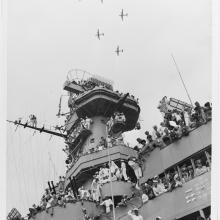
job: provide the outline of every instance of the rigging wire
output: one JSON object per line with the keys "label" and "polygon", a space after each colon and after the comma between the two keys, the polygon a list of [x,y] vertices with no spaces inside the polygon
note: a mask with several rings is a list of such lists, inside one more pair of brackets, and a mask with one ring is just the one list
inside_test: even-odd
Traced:
{"label": "rigging wire", "polygon": [[49,153],[49,149],[48,151],[48,161],[47,159],[48,163],[48,180],[50,180],[51,179],[50,166]]}
{"label": "rigging wire", "polygon": [[[54,177],[59,175],[57,174],[59,173],[57,173],[55,165],[52,159],[51,154],[52,153],[48,152],[49,158],[50,161],[52,166],[54,176],[53,180],[54,178],[54,182],[56,178]],[[55,174],[56,174],[56,175],[55,176]]]}
{"label": "rigging wire", "polygon": [[[39,184],[38,186],[41,191],[40,187],[41,187],[43,191],[44,187],[44,170],[46,169],[39,167],[42,165],[44,165],[44,161],[43,158],[44,158],[42,154],[42,150],[41,148],[42,144],[39,144],[39,139],[37,136],[36,140],[36,144],[38,147],[38,151],[39,153],[36,159],[37,165],[37,176],[41,178],[38,178],[39,182],[38,184]],[[40,176],[39,174],[40,172]]]}
{"label": "rigging wire", "polygon": [[181,73],[177,64],[173,55],[174,54],[171,54],[173,61],[179,75],[184,88],[186,92],[190,102],[193,107],[193,103],[188,92],[185,84],[181,75]]}
{"label": "rigging wire", "polygon": [[[32,150],[33,146],[32,142],[30,139],[29,149],[30,147],[31,161],[33,173],[33,177],[35,189],[37,191],[34,191],[38,193],[38,186],[36,185],[38,185],[36,177],[36,176],[35,170],[36,171],[35,167],[36,169],[35,164],[35,160],[33,154],[33,148]],[[31,137],[32,139],[32,136]]]}
{"label": "rigging wire", "polygon": [[[22,149],[24,150],[20,153],[26,156],[25,153],[26,153],[31,156],[28,156],[24,161],[24,162],[26,161],[28,163],[29,169],[31,173],[28,177],[28,186],[31,188],[31,194],[35,199],[39,194],[40,196],[39,192],[38,176],[36,172],[37,169],[35,165],[36,159],[36,157],[33,152],[33,144],[31,132],[30,132],[29,136],[26,141],[23,142],[22,145],[23,146],[27,148],[28,149]],[[32,190],[33,187],[34,190]],[[23,159],[22,162],[23,164]],[[29,152],[28,150],[29,148]]]}
{"label": "rigging wire", "polygon": [[[21,141],[21,137],[20,132],[18,132],[18,136],[17,138],[19,139],[18,144],[18,148],[20,151],[17,155],[16,153],[17,159],[14,158],[14,164],[16,169],[16,175],[18,175],[20,170],[21,173],[22,171],[22,180],[24,184],[23,185],[25,188],[24,193],[22,193],[21,181],[19,181],[19,184],[20,195],[24,194],[25,196],[26,201],[23,199],[22,198],[23,207],[25,207],[27,204],[27,208],[29,203],[30,205],[29,197],[26,195],[28,195],[27,190],[29,191],[29,189],[26,181],[26,177],[24,174],[24,168],[23,159],[22,154],[24,154],[24,151],[22,151],[22,145],[26,145],[27,143],[30,145],[30,150],[31,157],[28,157],[33,161],[29,162],[32,164],[33,170],[33,174],[35,189],[36,189],[35,192],[38,191],[39,191],[39,187],[37,187],[38,181],[41,179],[37,179],[36,176],[36,167],[35,162],[36,164],[36,158],[34,158],[33,149],[33,144],[31,141],[32,135],[28,137],[28,139],[22,143]],[[50,160],[54,170],[54,180],[55,178],[55,174],[58,176],[55,165],[50,155]],[[49,173],[50,171],[50,163],[49,165]],[[13,157],[16,157],[14,156],[16,155],[12,154]],[[26,205],[24,204],[24,200],[26,203]],[[13,131],[13,136],[15,135]],[[13,138],[9,140],[11,140],[13,141]],[[42,174],[40,171],[41,177],[42,175]],[[16,178],[19,180],[18,177]],[[29,141],[31,143],[28,143]],[[45,173],[45,172],[43,173],[44,175]],[[13,147],[13,142],[12,144]],[[45,179],[47,178],[42,178]],[[39,157],[38,158],[39,160]],[[44,186],[43,187],[44,189]]]}
{"label": "rigging wire", "polygon": [[[16,179],[18,180],[18,169],[19,171],[17,164],[17,162],[15,158],[14,151],[12,148],[8,148],[7,149],[7,159],[11,160],[10,161],[10,163],[9,168],[11,164],[13,164],[15,168],[16,173],[15,171]],[[9,133],[11,134],[10,143],[9,145],[6,145],[9,147],[10,145],[12,146],[14,145],[13,141],[14,143],[14,138],[15,134],[14,136],[15,133],[11,131],[13,130],[11,128]],[[21,182],[19,181],[18,181],[18,184],[19,195],[20,195],[24,194],[22,192]],[[23,198],[20,202],[22,203],[23,207],[27,206],[28,207],[27,199],[26,197],[24,201]],[[13,152],[9,152],[9,149],[13,150],[11,151]],[[13,158],[10,157],[11,154]],[[8,179],[7,177],[7,181],[9,181]],[[15,190],[15,187],[14,188]]]}
{"label": "rigging wire", "polygon": [[[43,190],[47,188],[46,183],[48,179],[47,177],[46,168],[45,170],[46,167],[46,166],[41,169],[42,171],[43,169],[42,175],[43,173],[42,177],[43,176],[42,180]],[[47,162],[47,160],[45,163],[45,154],[42,152],[44,152],[43,149],[40,149],[41,155],[40,154],[42,161],[40,164],[44,166]],[[40,146],[45,146],[45,144],[37,144]]]}
{"label": "rigging wire", "polygon": [[49,158],[50,168],[52,171],[51,173],[53,181],[55,178],[54,171],[52,165],[53,167],[51,160],[50,151],[48,154]]}
{"label": "rigging wire", "polygon": [[[109,170],[110,174],[109,172],[110,178],[110,188],[111,194],[113,205],[113,220],[117,219],[116,218],[115,213],[115,205],[113,193],[112,181],[111,170],[110,171],[111,161],[110,152],[108,142],[107,144],[107,150],[109,165]],[[108,129],[106,125],[106,133],[108,137]]]}
{"label": "rigging wire", "polygon": [[[19,170],[21,171],[24,185],[25,189],[25,191],[24,189],[27,200],[29,205],[30,203],[29,197],[27,191],[28,187],[24,173],[24,168],[22,159],[21,154],[21,150],[20,153],[16,154],[19,155],[18,160],[19,163],[18,164],[20,165],[20,169]],[[21,135],[19,131],[18,133],[18,140],[19,138],[18,142],[19,150],[21,149]]]}

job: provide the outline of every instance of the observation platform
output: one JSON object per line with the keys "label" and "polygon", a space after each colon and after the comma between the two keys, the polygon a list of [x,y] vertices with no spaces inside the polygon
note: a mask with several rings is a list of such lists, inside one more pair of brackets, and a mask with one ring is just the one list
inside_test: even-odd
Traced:
{"label": "observation platform", "polygon": [[[89,172],[94,169],[98,167],[102,164],[107,163],[109,160],[108,153],[108,149],[104,149],[104,150],[85,155],[81,156],[78,160],[71,168],[67,173],[66,175],[65,188],[69,183],[69,177],[75,176],[77,180],[78,179],[83,182],[84,180],[88,179],[88,174],[90,178],[93,177],[89,175]],[[111,158],[111,160],[119,160],[123,159],[126,160],[130,157],[137,157],[137,152],[131,148],[121,145],[120,145],[109,148],[109,154]]]}
{"label": "observation platform", "polygon": [[117,105],[119,101],[122,97],[117,93],[113,91],[103,88],[98,87],[91,90],[87,91],[81,94],[76,98],[75,103],[77,106],[76,112],[79,118],[85,118],[85,116],[92,117],[102,115],[100,116],[108,117],[112,116],[115,110],[119,111],[124,113],[126,118],[126,124],[124,130],[124,131],[128,131],[134,129],[139,116],[140,111],[140,107],[138,106],[137,101],[131,98],[132,97],[127,97],[124,103],[117,110]]}

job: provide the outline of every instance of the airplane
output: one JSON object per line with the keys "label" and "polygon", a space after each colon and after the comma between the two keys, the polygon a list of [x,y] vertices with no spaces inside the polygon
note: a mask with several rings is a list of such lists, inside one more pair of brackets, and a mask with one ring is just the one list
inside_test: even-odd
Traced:
{"label": "airplane", "polygon": [[100,33],[98,28],[97,33],[96,35],[99,40],[100,40],[100,36],[104,36],[104,33]]}
{"label": "airplane", "polygon": [[121,18],[123,22],[123,18],[126,16],[128,16],[128,13],[124,14],[124,12],[122,8],[121,14],[119,15]]}
{"label": "airplane", "polygon": [[123,50],[122,48],[120,51],[119,46],[117,46],[117,48],[115,52],[116,52],[119,57],[119,53],[124,51]]}

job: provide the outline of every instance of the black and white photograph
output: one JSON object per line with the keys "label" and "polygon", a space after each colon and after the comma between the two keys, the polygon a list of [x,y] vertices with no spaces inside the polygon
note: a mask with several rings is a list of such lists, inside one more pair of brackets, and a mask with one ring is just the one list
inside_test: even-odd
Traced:
{"label": "black and white photograph", "polygon": [[9,0],[4,2],[2,12],[6,19],[3,26],[5,65],[5,113],[1,123],[5,125],[5,150],[0,153],[4,156],[6,170],[4,219],[13,220],[217,220],[218,216],[216,187],[218,168],[218,158],[214,148],[218,148],[218,136],[214,142],[213,135],[218,135],[218,131],[212,127],[217,124],[216,109],[220,95],[216,95],[217,81],[213,77],[215,60],[213,54],[214,25],[212,0],[40,0]]}

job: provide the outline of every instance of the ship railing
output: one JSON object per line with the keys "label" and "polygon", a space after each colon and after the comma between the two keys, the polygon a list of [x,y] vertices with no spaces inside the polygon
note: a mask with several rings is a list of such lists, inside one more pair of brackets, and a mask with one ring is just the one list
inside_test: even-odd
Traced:
{"label": "ship railing", "polygon": [[[170,210],[173,205],[177,208],[172,213],[172,217],[176,217],[176,216],[181,214],[182,216],[187,215],[183,213],[187,211],[192,214],[192,210],[198,210],[199,207],[203,207],[210,206],[211,199],[210,184],[210,171],[209,171],[205,173],[204,173],[196,178],[192,179],[192,180],[182,184],[182,186],[179,186],[175,188],[174,187],[172,192],[168,191],[162,193],[155,197],[149,197],[142,205],[146,212],[150,211],[151,212],[155,212],[158,208],[163,209],[165,209],[160,211],[163,212],[166,210]],[[177,200],[178,202],[176,205],[174,204]],[[147,192],[143,190],[145,194]],[[159,209],[157,213],[160,213]],[[176,214],[175,211],[179,211]],[[168,218],[171,219],[175,219],[173,218]],[[156,198],[159,197],[158,199]],[[162,207],[160,206],[163,205]],[[182,206],[180,207],[177,206]]]}
{"label": "ship railing", "polygon": [[[95,86],[94,88],[87,90],[77,95],[76,101],[90,93],[92,91],[101,90],[105,91],[109,93],[110,92],[116,96],[118,98],[122,97],[125,94],[121,93],[117,92],[119,91],[113,91],[105,87],[101,86]],[[127,99],[131,101],[137,102],[135,103],[138,104],[138,99],[137,99],[132,95],[128,95]]]}
{"label": "ship railing", "polygon": [[175,179],[178,179],[183,184],[192,180],[206,173],[211,171],[211,146],[208,146],[208,147],[196,153],[172,166],[168,168],[165,168],[165,171],[156,175],[152,174],[146,178],[142,177],[141,183],[142,185],[146,183],[147,182],[152,182],[154,179],[158,182],[164,182],[162,183],[168,185],[172,182],[175,182]]}
{"label": "ship railing", "polygon": [[34,213],[31,213],[27,215],[27,218],[30,219],[35,219],[37,214],[38,214],[45,211],[45,212],[52,216],[57,213],[55,213],[55,208],[59,207],[66,208],[67,204],[75,204],[79,203],[80,205],[80,206],[84,204],[84,202],[89,202],[93,203],[93,208],[96,207],[94,203],[97,203],[92,199],[79,198],[72,197],[67,200],[68,199],[64,199],[64,195],[65,196],[68,194],[64,194],[62,197],[63,201],[61,204],[57,204],[59,203],[57,202],[52,205],[48,207],[47,208],[42,206],[38,206]]}
{"label": "ship railing", "polygon": [[167,147],[173,143],[177,141],[182,138],[182,137],[187,136],[192,132],[202,126],[206,124],[210,121],[211,121],[211,118],[208,118],[206,123],[201,123],[196,125],[192,127],[183,128],[184,130],[180,136],[178,133],[165,134],[161,137],[156,139],[151,142],[144,145],[140,152],[142,155],[147,154],[148,154],[152,151],[157,147],[159,147],[161,150]]}
{"label": "ship railing", "polygon": [[[96,150],[90,153],[86,152],[87,153],[82,153],[76,156],[75,159],[73,159],[72,163],[68,169],[67,169],[66,173],[67,173],[76,165],[80,158],[90,155],[95,154],[97,154],[105,150],[107,150],[107,147],[105,147],[99,150]],[[134,149],[129,146],[128,144],[123,143],[119,144],[117,141],[117,144],[110,145],[109,148],[112,149],[120,146],[121,147],[125,147],[129,149],[134,150]],[[100,166],[100,165],[101,164],[97,165]],[[137,151],[133,151],[135,152]]]}
{"label": "ship railing", "polygon": [[[94,148],[93,148],[88,151],[84,153],[82,153],[74,157],[71,165],[68,169],[67,172],[71,169],[80,158],[84,156],[97,153],[107,149],[107,145],[102,145],[102,147],[99,146],[101,145],[98,145]],[[118,147],[119,145],[125,147],[132,149],[128,144],[126,144],[122,141],[117,141],[117,140],[113,142],[108,146],[111,148]],[[73,154],[73,151],[71,151],[70,154]]]}

